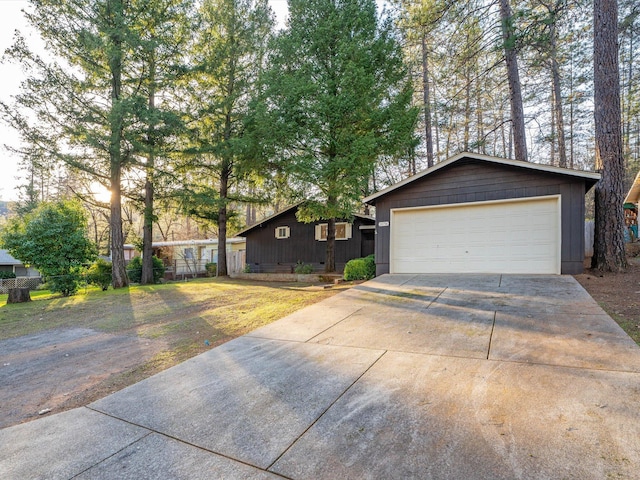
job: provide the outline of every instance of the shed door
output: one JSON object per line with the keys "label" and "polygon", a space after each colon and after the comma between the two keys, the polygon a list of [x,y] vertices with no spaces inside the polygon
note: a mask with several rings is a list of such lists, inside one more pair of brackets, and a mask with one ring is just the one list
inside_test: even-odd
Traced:
{"label": "shed door", "polygon": [[560,274],[561,251],[560,196],[550,196],[504,201],[469,203],[419,208],[397,209],[391,211],[390,273],[509,273],[532,274]]}

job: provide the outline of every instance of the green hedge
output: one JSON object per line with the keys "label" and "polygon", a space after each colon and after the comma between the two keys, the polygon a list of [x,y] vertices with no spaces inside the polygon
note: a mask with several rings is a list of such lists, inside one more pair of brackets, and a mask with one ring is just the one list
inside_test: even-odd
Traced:
{"label": "green hedge", "polygon": [[344,279],[348,281],[359,280],[367,280],[375,277],[376,271],[375,258],[373,254],[366,257],[351,260],[345,265],[344,274]]}
{"label": "green hedge", "polygon": [[11,279],[16,278],[16,274],[14,272],[6,271],[0,271],[0,279]]}

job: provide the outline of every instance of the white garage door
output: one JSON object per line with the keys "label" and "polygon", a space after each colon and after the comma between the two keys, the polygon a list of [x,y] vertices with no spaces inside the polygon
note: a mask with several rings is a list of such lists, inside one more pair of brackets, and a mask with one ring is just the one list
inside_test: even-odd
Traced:
{"label": "white garage door", "polygon": [[442,206],[391,210],[391,220],[390,273],[508,273],[559,274],[561,237],[560,214],[560,196],[548,196],[505,201],[468,203]]}

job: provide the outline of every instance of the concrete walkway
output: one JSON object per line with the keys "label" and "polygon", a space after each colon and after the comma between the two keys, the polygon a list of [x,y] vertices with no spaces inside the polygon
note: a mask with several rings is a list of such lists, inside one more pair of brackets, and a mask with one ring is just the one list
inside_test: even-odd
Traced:
{"label": "concrete walkway", "polygon": [[0,430],[0,478],[165,479],[235,478],[351,479],[569,479],[640,478],[640,349],[570,276],[505,276],[387,275],[350,289],[85,407]]}

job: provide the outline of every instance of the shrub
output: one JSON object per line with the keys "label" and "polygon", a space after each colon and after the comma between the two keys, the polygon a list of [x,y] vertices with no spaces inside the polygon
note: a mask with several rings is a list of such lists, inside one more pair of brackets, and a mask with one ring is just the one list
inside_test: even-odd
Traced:
{"label": "shrub", "polygon": [[367,266],[367,279],[375,278],[376,274],[376,269],[375,256],[376,255],[372,254],[364,258],[366,262]]}
{"label": "shrub", "polygon": [[4,271],[0,271],[0,279],[9,279],[16,278],[16,274],[14,272]]}
{"label": "shrub", "polygon": [[[137,256],[132,259],[127,266],[127,274],[131,282],[136,283],[140,283],[142,270],[142,257]],[[165,266],[161,259],[153,255],[153,273],[154,283],[159,283],[163,277],[165,272]]]}
{"label": "shrub", "polygon": [[295,264],[294,271],[297,274],[311,274],[313,271],[313,265],[309,264],[305,264],[299,261]]}
{"label": "shrub", "polygon": [[87,273],[87,283],[100,287],[102,291],[106,291],[112,282],[112,263],[103,259],[99,259],[93,264],[92,264]]}
{"label": "shrub", "polygon": [[243,270],[243,273],[251,273],[251,265],[249,264],[245,264],[245,266]]}
{"label": "shrub", "polygon": [[375,259],[374,255],[369,255],[368,257],[349,260],[345,266],[344,273],[344,279],[348,281],[359,280],[367,280],[375,277]]}
{"label": "shrub", "polygon": [[83,266],[97,258],[95,246],[87,237],[87,217],[83,206],[77,201],[43,202],[34,210],[22,217],[14,217],[7,222],[0,233],[0,242],[11,255],[36,268],[48,281],[52,292],[59,292],[64,296],[73,295],[83,282],[84,270]]}
{"label": "shrub", "polygon": [[211,262],[205,264],[205,268],[208,277],[215,277],[217,273],[217,263]]}
{"label": "shrub", "polygon": [[83,273],[80,267],[74,267],[69,269],[69,273],[60,275],[51,276],[46,278],[46,282],[48,285],[50,291],[60,293],[65,297],[73,295],[77,292],[83,283]]}

